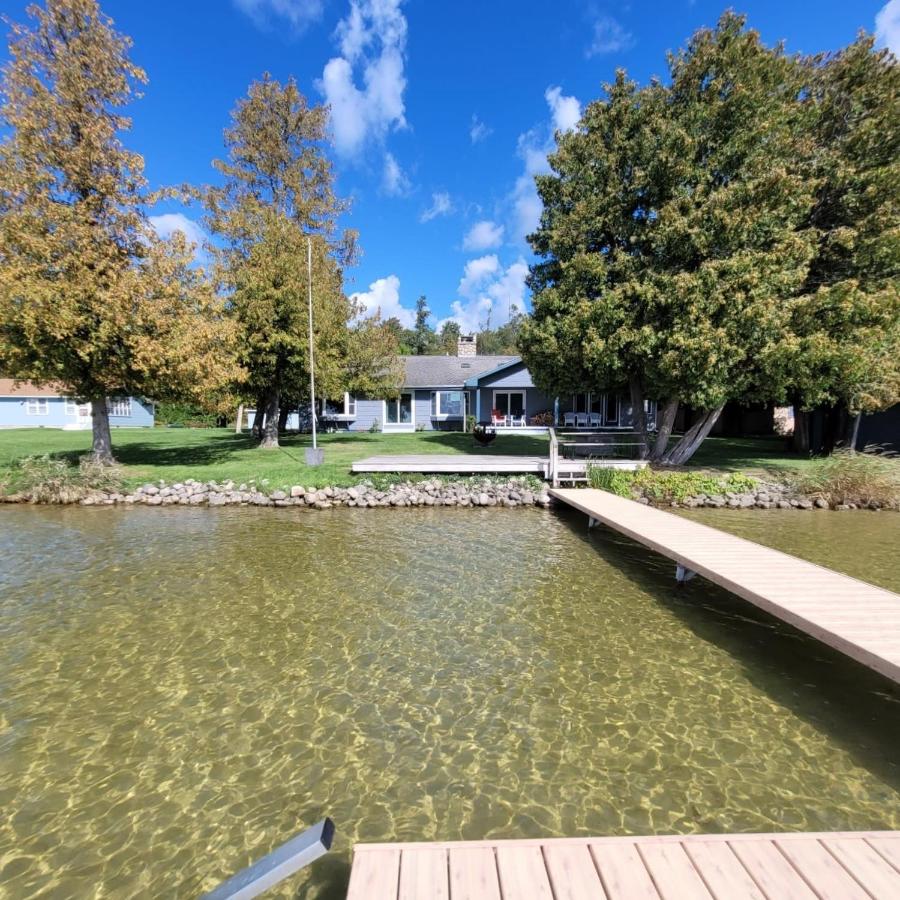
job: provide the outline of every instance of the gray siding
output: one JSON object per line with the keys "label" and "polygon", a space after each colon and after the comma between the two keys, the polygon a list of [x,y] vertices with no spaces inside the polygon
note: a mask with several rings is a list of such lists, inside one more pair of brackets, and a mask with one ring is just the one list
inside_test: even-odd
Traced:
{"label": "gray siding", "polygon": [[479,379],[479,387],[505,388],[535,388],[531,376],[524,364],[520,362],[492,375],[486,375]]}
{"label": "gray siding", "polygon": [[382,400],[356,398],[356,418],[349,426],[350,430],[355,431],[368,431],[373,423],[377,422],[379,430],[383,424],[382,420],[383,416],[383,404]]}

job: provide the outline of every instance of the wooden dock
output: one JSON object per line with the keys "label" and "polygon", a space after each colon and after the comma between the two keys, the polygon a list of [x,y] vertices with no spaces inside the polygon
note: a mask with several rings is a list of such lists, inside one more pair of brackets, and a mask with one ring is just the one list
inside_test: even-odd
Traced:
{"label": "wooden dock", "polygon": [[351,469],[355,473],[403,473],[486,474],[493,473],[546,475],[547,458],[539,456],[491,455],[485,454],[407,454],[395,455],[373,456],[354,462]]}
{"label": "wooden dock", "polygon": [[[354,462],[351,467],[353,473],[393,473],[456,474],[474,475],[481,474],[531,474],[544,478],[548,477],[550,462],[549,457],[479,454],[406,454],[373,456]],[[559,460],[557,464],[557,476],[564,480],[584,480],[586,469],[586,460]],[[591,465],[627,469],[633,469],[644,464],[638,461],[618,459],[592,460]]]}
{"label": "wooden dock", "polygon": [[896,900],[900,895],[900,832],[852,832],[848,833],[808,833],[624,837],[436,843],[356,844],[347,900],[839,900]]}
{"label": "wooden dock", "polygon": [[883,675],[900,684],[900,595],[892,592],[679,516],[595,489],[551,489],[550,495],[672,560],[686,572],[699,574]]}

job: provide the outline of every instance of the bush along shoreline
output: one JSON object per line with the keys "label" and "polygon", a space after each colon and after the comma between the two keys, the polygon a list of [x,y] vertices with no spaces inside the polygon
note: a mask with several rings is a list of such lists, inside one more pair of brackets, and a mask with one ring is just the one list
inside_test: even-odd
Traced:
{"label": "bush along shoreline", "polygon": [[[804,475],[786,476],[779,480],[763,480],[740,473],[723,474],[719,473],[660,470],[649,468],[633,471],[616,470],[597,466],[588,469],[589,485],[647,505],[680,508],[789,509],[831,509],[836,510],[867,509],[871,510],[900,509],[900,484],[891,487],[890,479],[878,481],[878,490],[872,477],[863,484],[862,479],[851,480],[843,474],[839,484],[833,473],[837,468],[843,473],[849,466],[831,457],[826,460],[818,461]],[[864,454],[857,454],[850,464],[856,469],[871,469],[876,466],[884,467],[886,461],[860,463],[858,459]],[[886,463],[890,472],[899,465],[892,460]]]}

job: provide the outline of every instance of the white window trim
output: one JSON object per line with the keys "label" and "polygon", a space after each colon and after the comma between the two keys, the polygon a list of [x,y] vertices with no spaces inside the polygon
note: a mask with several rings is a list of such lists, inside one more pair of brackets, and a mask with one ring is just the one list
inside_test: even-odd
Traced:
{"label": "white window trim", "polygon": [[[433,412],[431,412],[431,418],[435,419],[460,418],[465,419],[465,410],[468,405],[467,391],[459,389],[438,389],[430,392],[432,401],[436,398],[436,402],[432,402]],[[441,408],[441,394],[445,394],[454,393],[463,395],[463,406],[464,410],[462,415],[447,413],[443,412]]]}
{"label": "white window trim", "polygon": [[416,423],[415,404],[415,393],[412,389],[408,391],[400,391],[396,397],[390,399],[396,399],[398,403],[398,412],[399,410],[399,399],[405,394],[410,395],[411,405],[411,421],[408,423],[400,423],[388,422],[387,413],[387,399],[382,399],[382,431],[403,432],[414,432]]}
{"label": "white window trim", "polygon": [[49,403],[47,398],[28,398],[25,402],[26,415],[31,416],[42,416],[49,415]]}
{"label": "white window trim", "polygon": [[[118,398],[108,398],[107,403],[108,416],[116,418],[130,418],[133,413],[133,405],[131,397],[120,397]],[[122,412],[121,409],[125,409],[128,411]]]}
{"label": "white window trim", "polygon": [[65,398],[65,415],[70,416],[78,416],[78,408],[79,404],[74,400],[70,398]]}
{"label": "white window trim", "polygon": [[348,392],[344,392],[344,415],[356,417],[357,412],[357,399]]}

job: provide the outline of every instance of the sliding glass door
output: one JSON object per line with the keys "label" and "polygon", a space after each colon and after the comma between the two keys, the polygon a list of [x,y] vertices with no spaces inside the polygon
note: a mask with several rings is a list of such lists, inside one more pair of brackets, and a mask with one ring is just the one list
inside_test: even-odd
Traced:
{"label": "sliding glass door", "polygon": [[396,397],[384,401],[384,430],[409,431],[414,430],[414,419],[413,396],[411,392],[403,392]]}
{"label": "sliding glass door", "polygon": [[493,396],[493,408],[502,416],[511,416],[519,419],[525,412],[525,391],[494,391]]}

